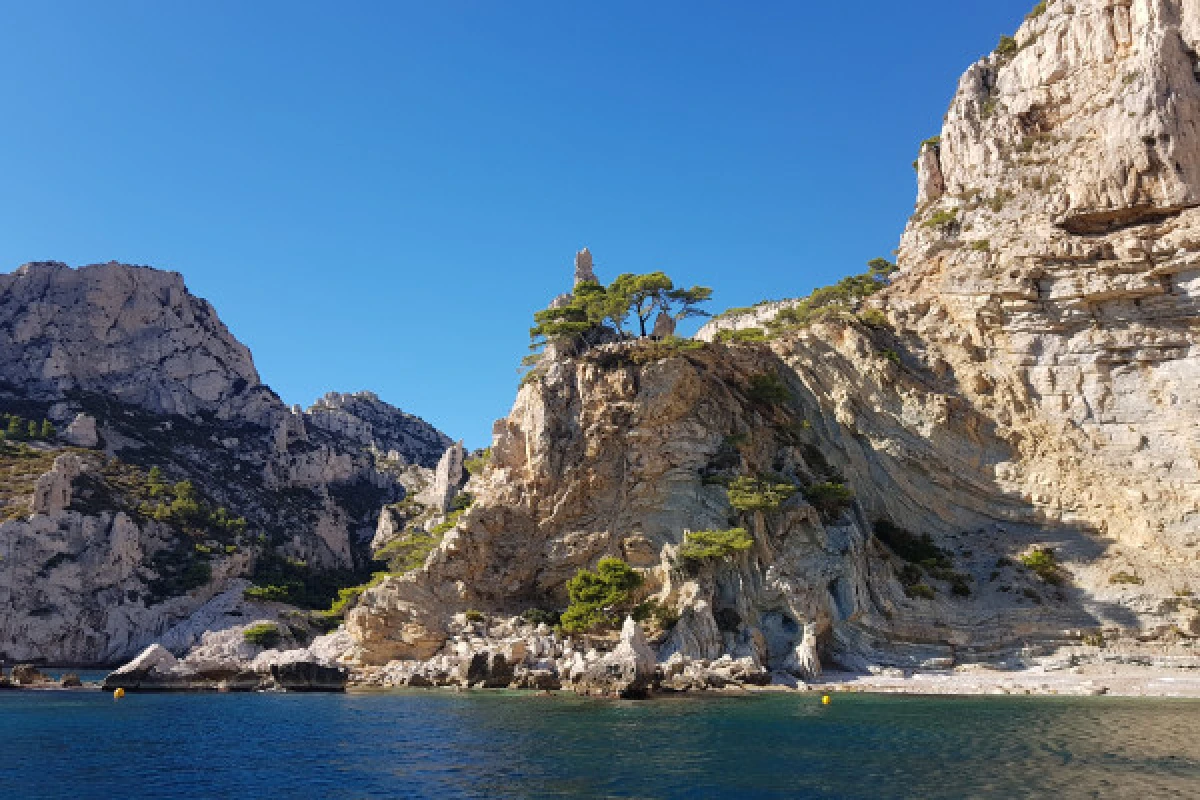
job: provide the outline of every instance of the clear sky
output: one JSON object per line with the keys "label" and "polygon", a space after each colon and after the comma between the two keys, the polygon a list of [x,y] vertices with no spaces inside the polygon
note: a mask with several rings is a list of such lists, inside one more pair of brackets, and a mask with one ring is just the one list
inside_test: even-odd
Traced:
{"label": "clear sky", "polygon": [[115,260],[181,271],[192,291],[210,300],[235,335],[250,346],[262,377],[289,403],[308,404],[326,390],[369,390],[478,447],[489,442],[491,422],[511,407],[532,312],[569,287],[573,252],[590,246],[600,278],[663,269],[679,282],[714,287],[713,310],[806,293],[893,251],[916,194],[912,161],[919,141],[937,132],[960,73],[1020,23],[1033,0],[908,3],[862,0],[857,3],[686,1],[672,2],[401,2],[0,0],[0,272],[32,260],[61,260],[73,265]]}

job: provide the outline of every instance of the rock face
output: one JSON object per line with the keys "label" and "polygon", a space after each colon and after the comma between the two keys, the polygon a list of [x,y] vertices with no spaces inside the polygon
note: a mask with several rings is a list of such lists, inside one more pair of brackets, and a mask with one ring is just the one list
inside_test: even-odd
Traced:
{"label": "rock face", "polygon": [[452,502],[462,486],[465,478],[464,463],[465,452],[461,440],[446,449],[436,465],[432,484],[422,496],[422,500],[431,507],[443,512],[449,510]]}
{"label": "rock face", "polygon": [[377,453],[384,458],[398,463],[433,468],[452,442],[449,437],[420,418],[403,412],[383,402],[372,391],[347,394],[331,392],[325,395],[304,412],[306,421],[313,426],[338,435],[345,440],[356,442],[366,449]]}
{"label": "rock face", "polygon": [[[972,66],[962,78],[939,139],[923,145],[917,157],[919,205],[903,236],[894,285],[869,299],[870,327],[845,314],[781,333],[765,344],[717,344],[672,354],[630,342],[547,356],[494,432],[491,463],[477,483],[476,500],[420,571],[366,592],[348,625],[362,660],[427,657],[452,636],[455,610],[562,609],[567,579],[604,556],[622,557],[643,572],[646,593],[679,616],[657,647],[661,669],[674,660],[670,680],[688,683],[681,660],[739,659],[808,679],[829,662],[852,668],[937,667],[980,661],[1015,665],[1094,635],[1185,657],[1191,650],[1200,527],[1200,351],[1200,239],[1197,52],[1200,47],[1200,8],[1177,0],[1050,2],[1021,26],[1012,45]],[[739,526],[754,538],[750,549],[687,564],[677,557],[690,531],[721,531]],[[745,477],[791,487],[789,497],[765,510],[737,511],[727,486]],[[712,321],[698,339],[712,340],[719,330],[763,325],[786,301]]]}
{"label": "rock face", "polygon": [[179,274],[112,262],[72,269],[59,262],[36,262],[0,277],[0,378],[30,396],[56,398],[70,391],[94,392],[156,413],[190,415],[208,411],[221,419],[242,419],[263,424],[279,406],[277,397],[260,380],[248,349],[231,335],[208,303],[188,292]]}
{"label": "rock face", "polygon": [[574,263],[575,267],[574,280],[574,286],[578,286],[581,283],[594,283],[598,282],[593,267],[593,259],[589,250],[585,247],[576,254]]}
{"label": "rock face", "polygon": [[188,293],[179,275],[116,263],[72,269],[60,263],[29,264],[0,278],[0,411],[31,420],[51,419],[63,435],[25,444],[0,443],[0,559],[0,659],[93,665],[125,661],[162,636],[182,654],[207,626],[223,619],[213,606],[230,606],[263,562],[296,562],[315,577],[327,570],[366,570],[381,506],[404,498],[412,486],[421,485],[451,440],[427,424],[382,402],[372,394],[328,395],[306,412],[289,409],[259,380],[247,349],[231,336],[208,303]]}

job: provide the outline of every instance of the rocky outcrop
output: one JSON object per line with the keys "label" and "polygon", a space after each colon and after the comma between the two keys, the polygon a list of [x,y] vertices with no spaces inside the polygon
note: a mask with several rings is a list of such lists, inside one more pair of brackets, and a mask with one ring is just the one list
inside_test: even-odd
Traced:
{"label": "rocky outcrop", "polygon": [[[1200,108],[1195,56],[1200,18],[1192,4],[1175,0],[1050,2],[997,51],[966,71],[938,139],[922,144],[917,160],[919,205],[900,243],[898,277],[859,309],[775,334],[769,342],[668,349],[635,343],[549,351],[494,434],[491,464],[473,489],[476,500],[420,571],[365,592],[349,626],[362,660],[419,658],[452,637],[455,610],[562,609],[567,578],[605,556],[623,557],[644,575],[646,595],[679,616],[656,648],[660,664],[736,659],[808,680],[830,662],[854,669],[935,668],[974,662],[1017,664],[1099,637],[1189,657],[1200,529],[1197,320],[1200,316],[1200,178],[1195,139]],[[722,530],[738,525],[754,538],[750,549],[687,565],[677,557],[690,532]],[[766,512],[735,511],[727,486],[740,477],[780,483],[792,495]],[[762,326],[789,305],[785,300],[713,320],[698,338],[711,342],[721,330]],[[386,637],[399,627],[419,648]]]}
{"label": "rocky outcrop", "polygon": [[58,263],[30,264],[0,278],[0,410],[28,420],[51,420],[39,442],[0,444],[0,564],[0,659],[27,659],[84,665],[109,664],[130,658],[159,637],[182,654],[208,625],[221,623],[211,604],[232,604],[262,564],[289,560],[312,573],[366,571],[381,507],[420,487],[451,440],[432,427],[366,393],[326,396],[307,412],[287,408],[259,379],[246,348],[231,336],[208,303],[190,294],[177,274],[113,263],[72,269]]}
{"label": "rocky outcrop", "polygon": [[449,511],[452,502],[465,482],[466,474],[464,468],[465,451],[460,440],[445,450],[436,467],[431,485],[419,496],[419,500],[429,507],[441,512]]}
{"label": "rocky outcrop", "polygon": [[[347,669],[329,662],[322,654],[322,645],[315,642],[312,647],[282,651],[261,649],[246,642],[243,637],[246,627],[227,631],[180,659],[160,644],[150,645],[134,659],[107,675],[102,685],[105,690],[124,689],[130,691],[252,691],[269,690],[339,692],[344,690],[349,674]],[[235,636],[238,653],[231,653],[227,646]],[[219,650],[226,644],[226,650],[214,660],[214,650]]]}
{"label": "rocky outcrop", "polygon": [[229,333],[209,304],[187,291],[180,274],[112,262],[73,269],[59,262],[35,262],[0,277],[0,379],[34,397],[57,398],[72,390],[99,394],[164,415],[210,413],[221,419],[242,419],[265,425],[280,408],[279,399],[261,382],[248,350]]}
{"label": "rocky outcrop", "polygon": [[450,438],[418,417],[406,413],[383,402],[373,392],[359,392],[350,394],[332,392],[323,396],[303,413],[308,424],[337,435],[344,440],[356,442],[364,449],[373,451],[385,459],[398,464],[434,468],[443,454],[453,443]]}
{"label": "rocky outcrop", "polygon": [[631,617],[627,617],[621,631],[620,642],[614,650],[584,670],[582,675],[574,684],[574,690],[579,694],[627,698],[637,698],[647,696],[655,676],[657,656],[649,647],[640,627]]}
{"label": "rocky outcrop", "polygon": [[100,443],[95,418],[88,414],[78,413],[64,432],[64,438],[70,444],[85,448],[94,448]]}

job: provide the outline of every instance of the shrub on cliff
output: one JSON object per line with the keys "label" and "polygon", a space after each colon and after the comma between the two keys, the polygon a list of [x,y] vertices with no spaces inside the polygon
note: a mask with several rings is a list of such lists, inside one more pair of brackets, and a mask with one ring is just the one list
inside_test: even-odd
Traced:
{"label": "shrub on cliff", "polygon": [[829,521],[837,519],[852,504],[854,494],[852,490],[840,483],[830,482],[823,482],[814,484],[802,490],[806,500],[817,509],[824,520]]}
{"label": "shrub on cliff", "polygon": [[731,481],[728,488],[729,501],[735,509],[745,512],[768,512],[777,510],[783,503],[797,491],[796,487],[791,484],[747,476],[741,476]]}
{"label": "shrub on cliff", "polygon": [[802,327],[826,318],[851,313],[857,310],[863,300],[887,286],[891,276],[897,269],[895,264],[882,258],[875,258],[868,262],[867,272],[845,278],[832,286],[818,288],[795,305],[780,312],[767,326],[773,330],[779,330],[791,327]]}
{"label": "shrub on cliff", "polygon": [[1026,568],[1033,572],[1043,581],[1049,584],[1058,585],[1064,583],[1064,577],[1052,548],[1035,548],[1028,553],[1021,556],[1019,560]]}
{"label": "shrub on cliff", "polygon": [[595,572],[583,568],[566,583],[570,602],[561,619],[562,629],[569,633],[580,633],[600,628],[610,628],[620,624],[620,617],[632,608],[632,596],[634,591],[642,585],[643,577],[625,562],[616,558],[608,557],[600,560]]}
{"label": "shrub on cliff", "polygon": [[272,623],[261,623],[246,628],[243,632],[243,637],[246,642],[266,649],[270,649],[279,643],[282,637],[278,627]]}
{"label": "shrub on cliff", "polygon": [[753,401],[760,404],[769,406],[782,405],[791,400],[791,394],[786,385],[775,373],[762,373],[751,377],[747,391],[748,397]]}
{"label": "shrub on cliff", "polygon": [[688,533],[678,552],[679,560],[694,566],[705,561],[726,558],[751,548],[754,540],[747,530],[741,527],[725,530],[696,531]]}

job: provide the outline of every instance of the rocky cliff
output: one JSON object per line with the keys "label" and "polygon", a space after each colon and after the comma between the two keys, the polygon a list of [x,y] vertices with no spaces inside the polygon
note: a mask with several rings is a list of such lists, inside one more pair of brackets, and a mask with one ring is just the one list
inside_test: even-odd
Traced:
{"label": "rocky cliff", "polygon": [[112,263],[73,269],[59,263],[38,263],[0,277],[0,407],[10,434],[0,444],[0,659],[40,659],[74,664],[122,660],[163,636],[185,648],[221,615],[195,616],[209,603],[239,614],[263,611],[237,609],[251,578],[277,588],[267,599],[313,604],[369,568],[369,546],[382,505],[402,499],[406,485],[431,470],[451,442],[442,432],[368,394],[328,395],[306,411],[287,408],[259,378],[247,349],[231,335],[208,303],[189,293],[178,274]]}
{"label": "rocky cliff", "polygon": [[[1060,649],[1102,659],[1105,646],[1193,661],[1200,540],[1200,351],[1200,217],[1198,45],[1200,5],[1176,0],[1059,0],[1037,6],[1017,32],[963,75],[940,137],[923,144],[917,158],[919,203],[899,246],[899,271],[884,292],[801,325],[778,325],[764,343],[621,343],[546,357],[495,431],[490,465],[471,487],[476,501],[420,569],[369,589],[347,619],[361,662],[455,657],[465,649],[458,612],[563,608],[568,577],[604,556],[618,556],[644,573],[645,593],[679,616],[656,641],[659,659],[747,658],[764,668],[811,676],[822,661],[856,668],[1022,662]],[[737,526],[753,535],[753,547],[695,564],[678,557],[691,533]],[[730,488],[740,478],[791,486],[787,501],[749,514],[731,505]],[[793,305],[785,301],[727,317],[702,336],[762,325]],[[559,670],[572,658],[559,644]]]}

